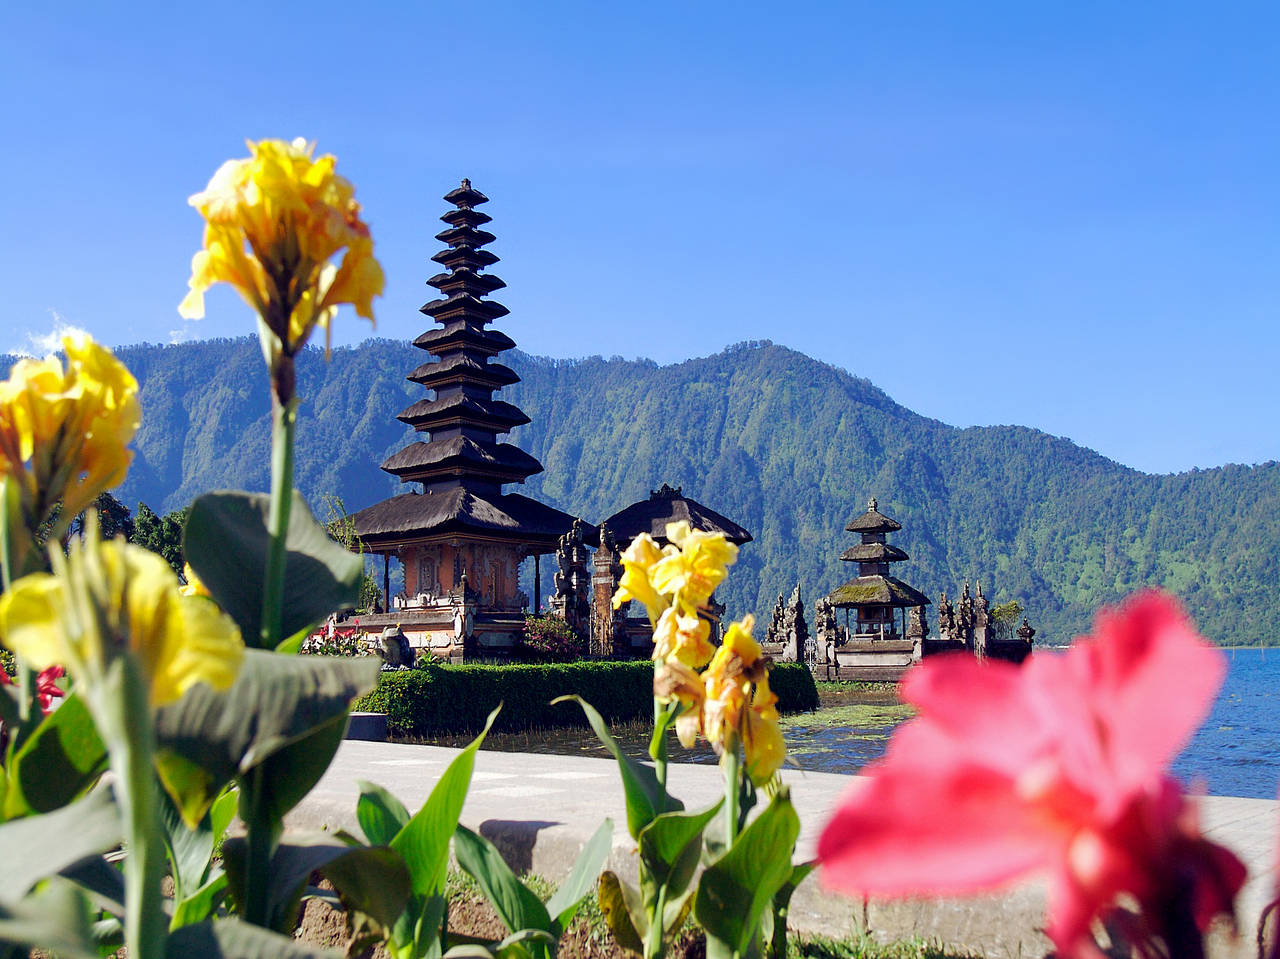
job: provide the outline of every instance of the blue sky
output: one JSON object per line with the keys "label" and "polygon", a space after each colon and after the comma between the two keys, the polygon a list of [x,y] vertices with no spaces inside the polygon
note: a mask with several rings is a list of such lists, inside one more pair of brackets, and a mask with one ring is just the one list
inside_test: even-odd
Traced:
{"label": "blue sky", "polygon": [[[509,316],[498,324],[529,352],[551,356],[620,355],[672,362],[765,337],[867,377],[910,408],[956,425],[1020,423],[1069,437],[1132,467],[1159,472],[1280,458],[1280,271],[1280,8],[1273,4],[932,4],[566,3],[545,2],[153,5],[7,4],[0,11],[0,98],[5,118],[0,178],[7,186],[0,247],[5,349],[23,349],[61,321],[115,344],[244,335],[254,325],[231,292],[211,294],[205,320],[186,324],[176,316],[201,224],[185,201],[247,138],[305,136],[339,157],[339,170],[355,182],[388,277],[376,335],[405,339],[422,332],[442,195],[466,175],[488,195]],[[367,322],[340,314],[335,342],[353,344],[370,334]]]}

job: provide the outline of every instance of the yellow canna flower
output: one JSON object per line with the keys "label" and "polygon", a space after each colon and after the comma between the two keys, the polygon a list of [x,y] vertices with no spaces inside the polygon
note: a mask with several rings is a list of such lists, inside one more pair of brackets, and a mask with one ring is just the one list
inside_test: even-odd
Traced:
{"label": "yellow canna flower", "polygon": [[650,571],[650,579],[654,588],[660,593],[672,597],[672,601],[687,613],[692,614],[707,603],[717,586],[727,577],[727,567],[736,561],[738,549],[721,534],[692,530],[687,522],[681,521],[667,525],[666,537],[675,548],[654,565]]}
{"label": "yellow canna flower", "polygon": [[0,599],[0,639],[35,670],[59,663],[92,694],[110,662],[119,655],[135,655],[148,684],[150,704],[155,708],[177,700],[190,687],[203,681],[218,689],[227,689],[236,677],[243,654],[243,644],[235,624],[206,599],[182,596],[174,572],[160,556],[119,540],[100,542],[96,522],[90,521],[83,541],[73,542],[65,559],[57,548],[51,551],[54,574],[38,573],[19,578]]}
{"label": "yellow canna flower", "polygon": [[785,757],[785,747],[778,725],[777,698],[770,689],[767,676],[770,662],[752,635],[755,618],[749,615],[730,626],[722,643],[702,676],[705,692],[702,710],[702,730],[709,743],[722,755],[743,743],[746,771],[758,786],[772,778]]}
{"label": "yellow canna flower", "polygon": [[[189,199],[206,220],[203,248],[193,256],[190,291],[178,309],[185,318],[198,318],[204,315],[203,293],[216,282],[228,282],[260,316],[264,350],[273,370],[280,355],[291,357],[304,346],[317,325],[325,329],[327,350],[330,340],[330,322],[340,304],[352,304],[358,315],[373,321],[372,298],[383,291],[384,277],[350,182],[335,173],[336,158],[329,154],[313,160],[314,145],[297,138],[291,143],[279,140],[248,141],[251,157],[224,162],[204,190]],[[341,252],[341,263],[331,262]]]}
{"label": "yellow canna flower", "polygon": [[138,383],[110,351],[79,331],[66,333],[61,340],[67,364],[50,355],[43,360],[23,359],[14,364],[9,379],[0,385],[0,469],[19,484],[33,531],[47,521],[51,509],[60,501],[67,521],[84,510],[101,493],[123,481],[133,454],[127,448],[139,425]]}
{"label": "yellow canna flower", "polygon": [[678,660],[668,660],[655,665],[654,696],[661,703],[681,702],[682,710],[676,720],[675,725],[678,738],[685,748],[692,748],[702,727],[702,709],[705,693],[702,677],[693,669]]}
{"label": "yellow canna flower", "polygon": [[702,667],[711,659],[716,649],[709,643],[710,623],[696,615],[684,615],[675,607],[670,607],[662,613],[653,631],[654,647],[651,659],[661,662],[675,659],[692,668]]}
{"label": "yellow canna flower", "polygon": [[[664,553],[647,533],[640,533],[620,556],[624,569],[618,588],[613,597],[613,607],[617,609],[630,600],[637,600],[645,606],[651,623],[656,623],[662,612],[671,604],[660,595],[650,582],[650,573],[655,564],[662,560]],[[670,552],[675,553],[674,548],[669,547]]]}
{"label": "yellow canna flower", "polygon": [[192,597],[197,596],[212,597],[207,587],[199,578],[190,565],[184,562],[182,575],[185,583],[179,586],[179,592],[184,596]]}

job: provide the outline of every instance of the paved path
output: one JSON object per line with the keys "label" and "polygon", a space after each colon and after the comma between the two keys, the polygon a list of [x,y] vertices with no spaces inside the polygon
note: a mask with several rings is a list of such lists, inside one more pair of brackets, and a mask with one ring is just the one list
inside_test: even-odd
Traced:
{"label": "paved path", "polygon": [[[556,879],[565,875],[581,847],[607,815],[615,821],[611,867],[635,880],[635,847],[625,827],[625,807],[615,763],[595,758],[480,751],[461,821],[489,837],[515,867]],[[813,877],[796,892],[790,923],[798,929],[840,936],[866,927],[883,939],[922,936],[982,952],[996,959],[1043,956],[1050,950],[1038,928],[1043,920],[1043,893],[1034,883],[1001,895],[965,900],[862,905],[826,892]],[[288,820],[293,829],[345,828],[358,832],[354,814],[358,780],[370,780],[392,791],[412,812],[419,808],[458,749],[346,740],[323,779]],[[1207,796],[1202,805],[1203,824],[1209,836],[1234,850],[1249,865],[1250,879],[1241,900],[1242,938],[1233,943],[1224,935],[1215,940],[1213,953],[1221,959],[1240,959],[1252,955],[1253,927],[1275,881],[1278,802],[1265,800]],[[805,859],[813,854],[818,832],[842,793],[859,782],[859,777],[789,770],[784,772],[803,826],[796,855]],[[690,808],[708,805],[720,796],[722,786],[718,766],[672,764],[668,788]]]}

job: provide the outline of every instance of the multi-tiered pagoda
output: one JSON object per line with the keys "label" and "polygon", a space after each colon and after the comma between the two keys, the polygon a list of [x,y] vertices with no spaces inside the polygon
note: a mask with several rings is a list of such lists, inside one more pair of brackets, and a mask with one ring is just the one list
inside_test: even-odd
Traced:
{"label": "multi-tiered pagoda", "polygon": [[858,577],[842,585],[826,597],[832,607],[855,611],[856,623],[852,630],[855,638],[898,639],[907,634],[906,623],[897,624],[895,612],[930,605],[930,600],[922,593],[889,574],[891,564],[909,559],[906,552],[886,542],[886,534],[899,531],[903,528],[898,522],[879,512],[876,499],[871,498],[866,511],[848,524],[845,530],[860,534],[861,542],[841,554],[840,560],[858,563]]}
{"label": "multi-tiered pagoda", "polygon": [[368,551],[400,560],[404,571],[404,592],[391,602],[385,618],[400,626],[413,645],[451,654],[498,653],[516,637],[528,599],[518,588],[518,570],[523,559],[555,551],[558,539],[572,527],[575,518],[520,494],[503,492],[503,484],[518,483],[543,470],[537,459],[497,437],[530,420],[518,407],[494,398],[495,391],[520,381],[517,374],[492,358],[516,345],[510,337],[487,326],[510,311],[487,296],[506,285],[487,269],[500,259],[484,247],[496,238],[481,228],[492,219],[475,208],[489,200],[465,179],[443,199],[456,207],[440,217],[449,227],[436,236],[448,247],[431,258],[447,270],[426,281],[443,295],[420,308],[438,324],[413,342],[434,357],[411,372],[407,378],[435,392],[399,413],[398,418],[429,438],[409,444],[384,462],[380,468],[419,489],[384,500],[353,515],[357,533]]}

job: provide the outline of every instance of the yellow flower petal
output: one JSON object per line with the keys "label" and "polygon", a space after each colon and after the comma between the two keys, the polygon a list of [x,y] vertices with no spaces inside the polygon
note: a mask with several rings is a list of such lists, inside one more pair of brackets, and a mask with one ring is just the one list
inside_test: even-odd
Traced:
{"label": "yellow flower petal", "polygon": [[152,707],[173,702],[194,684],[204,682],[223,690],[233,682],[243,655],[243,644],[234,623],[206,599],[181,596],[177,579],[165,560],[149,551],[120,541],[99,542],[96,523],[91,522],[83,541],[73,542],[65,560],[55,563],[56,574],[36,574],[18,579],[0,600],[0,638],[35,669],[60,662],[76,680],[92,686],[102,679],[106,665],[117,655],[135,655],[147,682]]}
{"label": "yellow flower petal", "polygon": [[710,624],[698,615],[688,616],[682,614],[673,606],[662,613],[654,629],[654,647],[652,658],[657,661],[677,660],[689,667],[698,668],[704,665],[711,659],[716,649],[709,643]]}
{"label": "yellow flower petal", "polygon": [[[358,315],[373,321],[372,298],[382,293],[385,282],[350,182],[335,173],[336,160],[330,154],[313,159],[314,145],[299,138],[291,142],[268,140],[248,144],[252,156],[222,164],[204,191],[192,196],[189,201],[206,220],[204,248],[193,260],[189,291],[178,310],[185,317],[203,316],[203,292],[215,283],[228,282],[259,314],[275,342],[268,355],[293,355],[304,346],[317,325],[326,328],[339,304],[353,304]],[[343,252],[340,267],[330,262]]]}
{"label": "yellow flower petal", "polygon": [[650,581],[650,569],[663,558],[663,552],[648,534],[640,533],[620,556],[624,571],[613,599],[613,607],[617,609],[630,600],[637,600],[645,606],[651,623],[656,623],[663,610],[670,605],[654,588]]}

